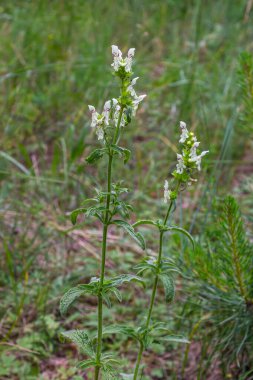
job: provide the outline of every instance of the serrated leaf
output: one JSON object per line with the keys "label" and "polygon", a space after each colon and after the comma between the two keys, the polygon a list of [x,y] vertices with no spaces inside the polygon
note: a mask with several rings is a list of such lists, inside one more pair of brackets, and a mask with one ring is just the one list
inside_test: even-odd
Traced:
{"label": "serrated leaf", "polygon": [[195,246],[193,238],[189,232],[184,229],[180,227],[174,226],[168,226],[166,229],[166,231],[175,231],[181,233],[187,237],[191,242],[194,250]]}
{"label": "serrated leaf", "polygon": [[87,334],[84,330],[69,330],[71,331],[64,332],[59,335],[61,339],[70,341],[74,343],[85,353],[89,356],[93,356],[95,354],[92,343]]}
{"label": "serrated leaf", "polygon": [[143,250],[145,250],[146,246],[145,240],[143,236],[140,232],[136,232],[138,233],[135,233],[136,238],[138,243]]}
{"label": "serrated leaf", "polygon": [[112,287],[118,287],[125,283],[133,282],[131,281],[142,283],[140,284],[145,285],[143,278],[133,274],[122,274],[110,280],[109,279],[107,285],[105,282],[105,287],[111,288]]}
{"label": "serrated leaf", "polygon": [[118,201],[115,202],[116,208],[116,213],[118,213],[124,218],[129,218],[129,211],[133,211],[133,210],[132,206],[128,204],[123,201],[116,200]]}
{"label": "serrated leaf", "polygon": [[89,284],[85,285],[80,285],[76,287],[74,287],[68,290],[63,296],[60,301],[60,310],[61,314],[65,314],[73,302],[81,296],[89,292]]}
{"label": "serrated leaf", "polygon": [[118,300],[120,303],[122,300],[122,296],[119,290],[115,287],[113,288],[110,289],[110,290],[115,296]]}
{"label": "serrated leaf", "polygon": [[145,249],[145,241],[142,235],[138,231],[137,233],[135,232],[133,227],[130,224],[123,220],[113,220],[111,223],[123,228],[124,229],[128,232],[128,233],[138,244],[144,251]]}
{"label": "serrated leaf", "polygon": [[98,202],[98,199],[96,198],[88,198],[84,200],[81,202],[81,205],[84,205],[89,202]]}
{"label": "serrated leaf", "polygon": [[131,151],[125,148],[123,148],[113,144],[112,146],[111,144],[111,149],[117,154],[118,154],[122,157],[124,157],[124,164],[126,164],[128,162],[131,155]]}
{"label": "serrated leaf", "polygon": [[157,226],[157,223],[151,220],[140,220],[136,222],[131,226],[135,227],[141,225],[152,225]]}
{"label": "serrated leaf", "polygon": [[138,333],[135,328],[130,326],[124,325],[116,325],[112,326],[109,326],[104,328],[103,331],[103,335],[120,334],[130,337],[136,340],[139,340],[139,336]]}
{"label": "serrated leaf", "polygon": [[157,259],[153,258],[155,257],[149,256],[151,257],[146,257],[135,267],[138,271],[137,273],[138,275],[143,273],[148,270],[149,270],[156,274],[157,272]]}
{"label": "serrated leaf", "polygon": [[102,297],[106,304],[108,308],[111,308],[112,304],[111,306],[111,302],[109,294],[104,292],[102,295]]}
{"label": "serrated leaf", "polygon": [[96,205],[98,206],[93,206],[89,207],[86,211],[86,215],[87,217],[91,216],[95,216],[95,215],[99,216],[100,214],[98,213],[105,212],[107,210],[106,206],[100,205]]}
{"label": "serrated leaf", "polygon": [[165,297],[166,301],[170,303],[171,302],[174,300],[175,294],[175,288],[173,279],[167,274],[160,274],[159,276],[163,284],[165,292]]}
{"label": "serrated leaf", "polygon": [[101,370],[103,374],[103,378],[107,380],[118,380],[119,378],[119,374],[113,367],[113,365],[119,365],[120,363],[113,355],[109,354],[103,354],[100,362],[101,366]]}
{"label": "serrated leaf", "polygon": [[96,162],[103,157],[104,153],[106,152],[105,148],[101,148],[103,149],[96,149],[92,152],[90,154],[87,158],[86,156],[86,161],[88,164],[92,164]]}
{"label": "serrated leaf", "polygon": [[181,343],[188,344],[191,342],[188,339],[183,336],[179,335],[172,335],[165,337],[161,337],[160,340],[163,341],[177,343]]}
{"label": "serrated leaf", "polygon": [[70,215],[70,218],[73,225],[75,225],[77,220],[78,215],[86,212],[87,210],[87,208],[79,208],[74,210],[73,210]]}

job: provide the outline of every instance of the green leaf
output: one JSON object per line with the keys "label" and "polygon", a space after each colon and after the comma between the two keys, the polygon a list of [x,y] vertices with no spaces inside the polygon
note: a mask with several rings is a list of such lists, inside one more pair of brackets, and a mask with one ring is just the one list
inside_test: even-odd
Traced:
{"label": "green leaf", "polygon": [[122,157],[124,157],[124,164],[126,164],[128,162],[131,155],[131,151],[125,148],[123,148],[113,144],[112,146],[111,144],[111,148],[114,152],[114,153],[118,154]]}
{"label": "green leaf", "polygon": [[104,153],[106,152],[105,148],[101,148],[103,149],[96,149],[92,152],[90,154],[87,158],[86,156],[86,162],[89,164],[93,164],[103,157]]}
{"label": "green leaf", "polygon": [[113,368],[113,365],[117,365],[117,367],[120,363],[113,355],[109,354],[103,354],[100,361],[101,370],[103,374],[103,379],[108,380],[117,380],[119,379],[119,375],[117,371]]}
{"label": "green leaf", "polygon": [[84,200],[81,202],[81,204],[82,206],[86,204],[88,202],[98,202],[98,199],[96,198],[88,198]]}
{"label": "green leaf", "polygon": [[110,290],[115,296],[118,300],[120,303],[122,300],[122,296],[119,290],[115,287],[111,288]]}
{"label": "green leaf", "polygon": [[103,375],[104,380],[117,380],[119,379],[117,371],[109,364],[105,363],[107,364],[103,364],[101,368]]}
{"label": "green leaf", "polygon": [[61,314],[65,314],[73,302],[81,296],[85,294],[90,292],[90,288],[88,283],[87,285],[80,285],[76,287],[74,287],[68,290],[63,296],[60,301],[60,310]]}
{"label": "green leaf", "polygon": [[97,217],[103,224],[103,212],[104,214],[107,210],[106,206],[97,204],[99,205],[93,206],[92,206],[86,209],[86,213],[85,213],[87,217],[93,216]]}
{"label": "green leaf", "polygon": [[129,211],[133,211],[133,210],[132,206],[128,204],[123,201],[116,200],[114,204],[115,204],[116,208],[116,213],[118,213],[124,218],[129,218],[130,216]]}
{"label": "green leaf", "polygon": [[66,340],[75,343],[83,352],[89,356],[93,356],[95,354],[94,349],[92,343],[87,334],[84,330],[70,330],[72,331],[62,332],[60,335],[61,340],[64,341]]}
{"label": "green leaf", "polygon": [[168,226],[167,228],[166,226],[166,231],[176,231],[183,234],[191,241],[193,248],[194,250],[195,246],[193,238],[189,232],[184,229],[180,227],[174,226]]}
{"label": "green leaf", "polygon": [[157,226],[157,223],[151,220],[140,220],[136,222],[131,226],[135,227],[141,225],[152,225]]}
{"label": "green leaf", "polygon": [[111,223],[123,228],[124,229],[128,232],[130,236],[134,239],[143,250],[145,250],[145,241],[142,235],[138,232],[137,233],[135,232],[133,227],[130,224],[123,220],[113,220]]}
{"label": "green leaf", "polygon": [[125,165],[127,162],[128,162],[131,156],[131,151],[125,148],[124,149],[124,161],[123,161]]}
{"label": "green leaf", "polygon": [[70,218],[73,225],[75,225],[77,220],[78,215],[86,212],[87,210],[87,208],[79,208],[74,210],[73,210],[70,215]]}
{"label": "green leaf", "polygon": [[116,325],[112,326],[109,326],[104,328],[103,331],[103,335],[120,334],[121,334],[136,340],[139,340],[139,336],[138,333],[135,328],[130,326],[124,325]]}
{"label": "green leaf", "polygon": [[110,296],[112,293],[118,300],[120,302],[122,301],[122,297],[121,294],[117,288],[124,284],[132,281],[140,283],[144,286],[145,286],[145,282],[144,282],[143,278],[140,277],[135,275],[129,274],[124,274],[111,279],[105,280],[102,289],[102,295],[103,299],[106,303],[109,308],[111,307],[111,303]]}
{"label": "green leaf", "polygon": [[159,276],[163,284],[165,292],[165,297],[166,301],[170,303],[171,302],[174,300],[175,294],[175,288],[173,279],[167,274],[160,274]]}
{"label": "green leaf", "polygon": [[179,343],[189,344],[191,342],[188,339],[183,336],[179,335],[172,335],[165,337],[161,337],[160,340],[168,342]]}
{"label": "green leaf", "polygon": [[105,289],[106,287],[110,288],[114,287],[118,287],[124,284],[125,283],[134,282],[138,282],[142,284],[143,285],[145,285],[143,278],[133,274],[122,274],[110,280],[106,280],[109,282],[105,282]]}

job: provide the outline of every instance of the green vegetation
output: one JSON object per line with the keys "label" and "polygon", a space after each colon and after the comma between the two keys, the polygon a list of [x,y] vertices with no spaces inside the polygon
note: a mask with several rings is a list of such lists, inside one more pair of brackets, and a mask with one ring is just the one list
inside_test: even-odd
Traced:
{"label": "green vegetation", "polygon": [[[76,363],[86,359],[86,355],[78,353],[75,345],[69,342],[59,343],[59,337],[65,330],[84,329],[94,336],[97,326],[97,305],[95,296],[87,296],[74,304],[64,317],[59,313],[59,302],[64,292],[80,283],[87,284],[94,274],[99,276],[101,233],[99,225],[86,218],[78,217],[78,228],[72,226],[69,214],[94,193],[94,187],[99,190],[106,189],[106,159],[97,167],[88,166],[84,160],[97,146],[90,124],[88,104],[95,104],[102,110],[104,99],[118,96],[118,89],[111,75],[111,44],[120,45],[125,52],[130,47],[136,47],[135,75],[140,76],[139,91],[148,95],[136,118],[126,130],[122,138],[122,147],[132,146],[133,155],[126,165],[115,162],[115,170],[131,190],[127,200],[133,205],[136,214],[130,220],[158,218],[166,212],[162,185],[169,172],[175,169],[179,120],[185,120],[199,137],[203,147],[210,150],[203,163],[203,170],[197,184],[188,188],[178,200],[174,214],[175,224],[190,231],[196,243],[194,252],[181,235],[174,234],[164,238],[164,254],[175,262],[182,274],[175,276],[176,300],[168,306],[164,302],[163,291],[159,284],[158,301],[153,311],[154,317],[189,339],[190,344],[182,345],[174,342],[154,343],[143,356],[143,379],[249,379],[253,376],[252,367],[252,256],[253,185],[252,168],[252,84],[253,80],[252,43],[252,3],[247,0],[220,0],[112,1],[21,1],[0,2],[0,62],[1,68],[0,127],[0,266],[0,336],[0,378],[16,380],[78,380],[92,378],[92,370],[76,369]],[[137,326],[143,321],[151,294],[152,282],[150,277],[145,292],[137,285],[122,287],[122,303],[116,303],[110,308],[104,307],[105,324]],[[133,272],[133,267],[144,258],[142,249],[126,234],[112,229],[108,235],[107,277]],[[137,345],[124,336],[109,331],[104,341],[104,349],[117,354],[122,372],[129,373],[133,370],[138,349]],[[151,228],[142,228],[149,252],[157,254],[157,238]]]}

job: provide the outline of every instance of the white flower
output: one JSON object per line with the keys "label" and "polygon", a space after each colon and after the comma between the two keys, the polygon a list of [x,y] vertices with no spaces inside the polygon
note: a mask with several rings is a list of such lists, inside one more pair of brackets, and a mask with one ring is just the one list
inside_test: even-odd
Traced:
{"label": "white flower", "polygon": [[109,125],[109,119],[111,107],[111,100],[109,100],[105,102],[104,107],[103,113],[104,117],[105,124],[108,125]]}
{"label": "white flower", "polygon": [[177,158],[178,162],[176,166],[176,171],[178,174],[182,174],[185,168],[186,167],[184,163],[183,156],[181,154],[177,154]]}
{"label": "white flower", "polygon": [[120,49],[116,45],[112,45],[112,54],[114,58],[114,63],[113,61],[112,66],[116,72],[118,71],[120,67],[125,67],[125,71],[127,72],[131,72],[132,63],[132,59],[134,55],[135,51],[135,48],[133,48],[129,49],[127,57],[124,60],[122,57],[122,53]]}
{"label": "white flower", "polygon": [[100,117],[99,113],[97,113],[95,107],[91,105],[88,105],[89,109],[91,113],[92,119],[91,123],[91,127],[93,128],[102,123],[103,119],[103,118]]}
{"label": "white flower", "polygon": [[114,63],[113,61],[112,66],[116,72],[117,70],[118,72],[120,65],[121,67],[120,63],[122,60],[122,53],[118,47],[119,46],[113,45],[112,46],[112,54],[114,57]]}
{"label": "white flower", "polygon": [[201,142],[195,141],[191,148],[190,153],[190,161],[192,161],[193,162],[197,156],[197,149],[200,143]]}
{"label": "white flower", "polygon": [[134,100],[133,103],[136,107],[137,104],[138,106],[140,102],[143,101],[143,100],[146,96],[146,94],[142,94],[144,95],[137,96]]}
{"label": "white flower", "polygon": [[171,190],[169,190],[169,185],[167,180],[165,180],[164,187],[164,203],[167,203],[170,198],[171,194]]}
{"label": "white flower", "polygon": [[132,103],[133,105],[133,115],[135,115],[138,108],[140,102],[143,101],[143,100],[146,96],[146,94],[144,94],[139,96],[138,96],[134,99]]}
{"label": "white flower", "polygon": [[140,77],[137,77],[133,79],[132,80],[130,84],[127,89],[130,93],[132,97],[136,98],[137,96],[137,95],[133,87],[136,83],[139,78]]}
{"label": "white flower", "polygon": [[106,125],[109,125],[109,121],[111,108],[116,106],[118,103],[117,99],[113,98],[112,100],[109,100],[105,102],[104,107],[103,113],[104,119]]}
{"label": "white flower", "polygon": [[203,157],[208,153],[210,152],[208,151],[204,151],[199,155],[197,156],[193,159],[191,159],[191,162],[195,162],[198,170],[199,172],[201,169],[201,163],[202,157]]}
{"label": "white flower", "polygon": [[111,100],[109,100],[105,102],[104,107],[104,112],[106,112],[110,111],[111,107]]}
{"label": "white flower", "polygon": [[118,100],[114,98],[112,100],[112,106],[114,107],[118,104]]}
{"label": "white flower", "polygon": [[92,128],[96,128],[96,135],[98,136],[98,140],[104,140],[104,128],[103,130],[104,124],[108,125],[109,121],[109,112],[111,111],[108,111],[110,101],[107,101],[104,106],[104,110],[102,114],[97,113],[95,107],[91,105],[88,106],[92,116],[92,120],[91,125]]}
{"label": "white flower", "polygon": [[[113,116],[114,124],[116,128],[117,126],[121,108],[119,105],[120,104],[116,104]],[[125,122],[124,115],[122,115],[120,125],[120,127],[124,127],[125,126]]]}
{"label": "white flower", "polygon": [[128,52],[128,56],[125,59],[126,64],[125,67],[125,71],[127,72],[131,72],[132,64],[132,60],[134,56],[135,52],[135,48],[130,48]]}
{"label": "white flower", "polygon": [[186,127],[186,123],[182,121],[180,121],[180,127],[182,131],[181,134],[179,142],[182,143],[184,143],[189,136],[189,133]]}
{"label": "white flower", "polygon": [[100,126],[98,126],[96,130],[96,135],[98,136],[98,140],[104,140],[104,131],[102,127]]}

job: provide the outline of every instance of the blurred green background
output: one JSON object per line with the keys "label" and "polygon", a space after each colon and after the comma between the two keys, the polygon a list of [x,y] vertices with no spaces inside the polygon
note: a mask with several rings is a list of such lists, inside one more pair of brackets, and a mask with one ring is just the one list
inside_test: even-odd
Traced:
{"label": "blurred green background", "polygon": [[[116,44],[124,51],[131,47],[136,47],[135,74],[140,77],[136,92],[148,94],[135,120],[125,131],[122,146],[132,147],[132,158],[125,167],[114,167],[114,180],[124,179],[137,215],[142,218],[159,217],[164,209],[162,198],[164,180],[175,164],[175,154],[179,137],[179,121],[184,120],[199,136],[202,150],[210,150],[198,182],[179,202],[175,216],[176,221],[191,231],[196,240],[203,241],[214,230],[221,198],[228,193],[233,193],[241,205],[248,236],[252,239],[253,202],[252,198],[253,180],[252,134],[253,130],[253,51],[252,1],[248,0],[131,0],[18,1],[0,2],[0,181],[0,246],[1,252],[0,353],[0,379],[42,380],[89,379],[89,375],[77,370],[74,365],[78,355],[73,346],[59,343],[58,334],[61,330],[84,326],[93,329],[96,323],[96,303],[94,299],[78,304],[66,318],[61,317],[58,310],[59,299],[66,289],[97,274],[101,234],[97,225],[87,219],[81,229],[71,230],[68,213],[94,192],[94,187],[103,188],[105,163],[95,167],[87,167],[84,158],[98,142],[91,129],[87,104],[102,108],[106,98],[118,97],[118,84],[111,74],[111,45]],[[186,366],[186,375],[178,375],[184,356],[183,347],[154,347],[155,354],[145,358],[147,369],[142,379],[240,379],[249,379],[250,365],[240,366],[233,355],[228,367],[208,351],[208,344],[219,339],[206,330],[213,323],[198,327]],[[157,313],[188,335],[199,321],[208,319],[208,314],[193,306],[198,300],[196,287],[198,283],[179,280],[177,297],[173,306],[164,305],[162,300]],[[143,254],[127,238],[112,231],[107,273],[131,271]],[[142,316],[147,302],[141,290],[127,288],[125,292],[124,302],[105,311],[107,321],[135,321]],[[115,337],[106,341],[107,347],[118,352],[133,364],[136,349],[131,342]],[[175,236],[167,242],[169,251],[176,255],[184,267],[185,243]],[[156,249],[154,236],[145,231],[150,250]],[[182,308],[183,301],[188,301],[187,308]]]}

